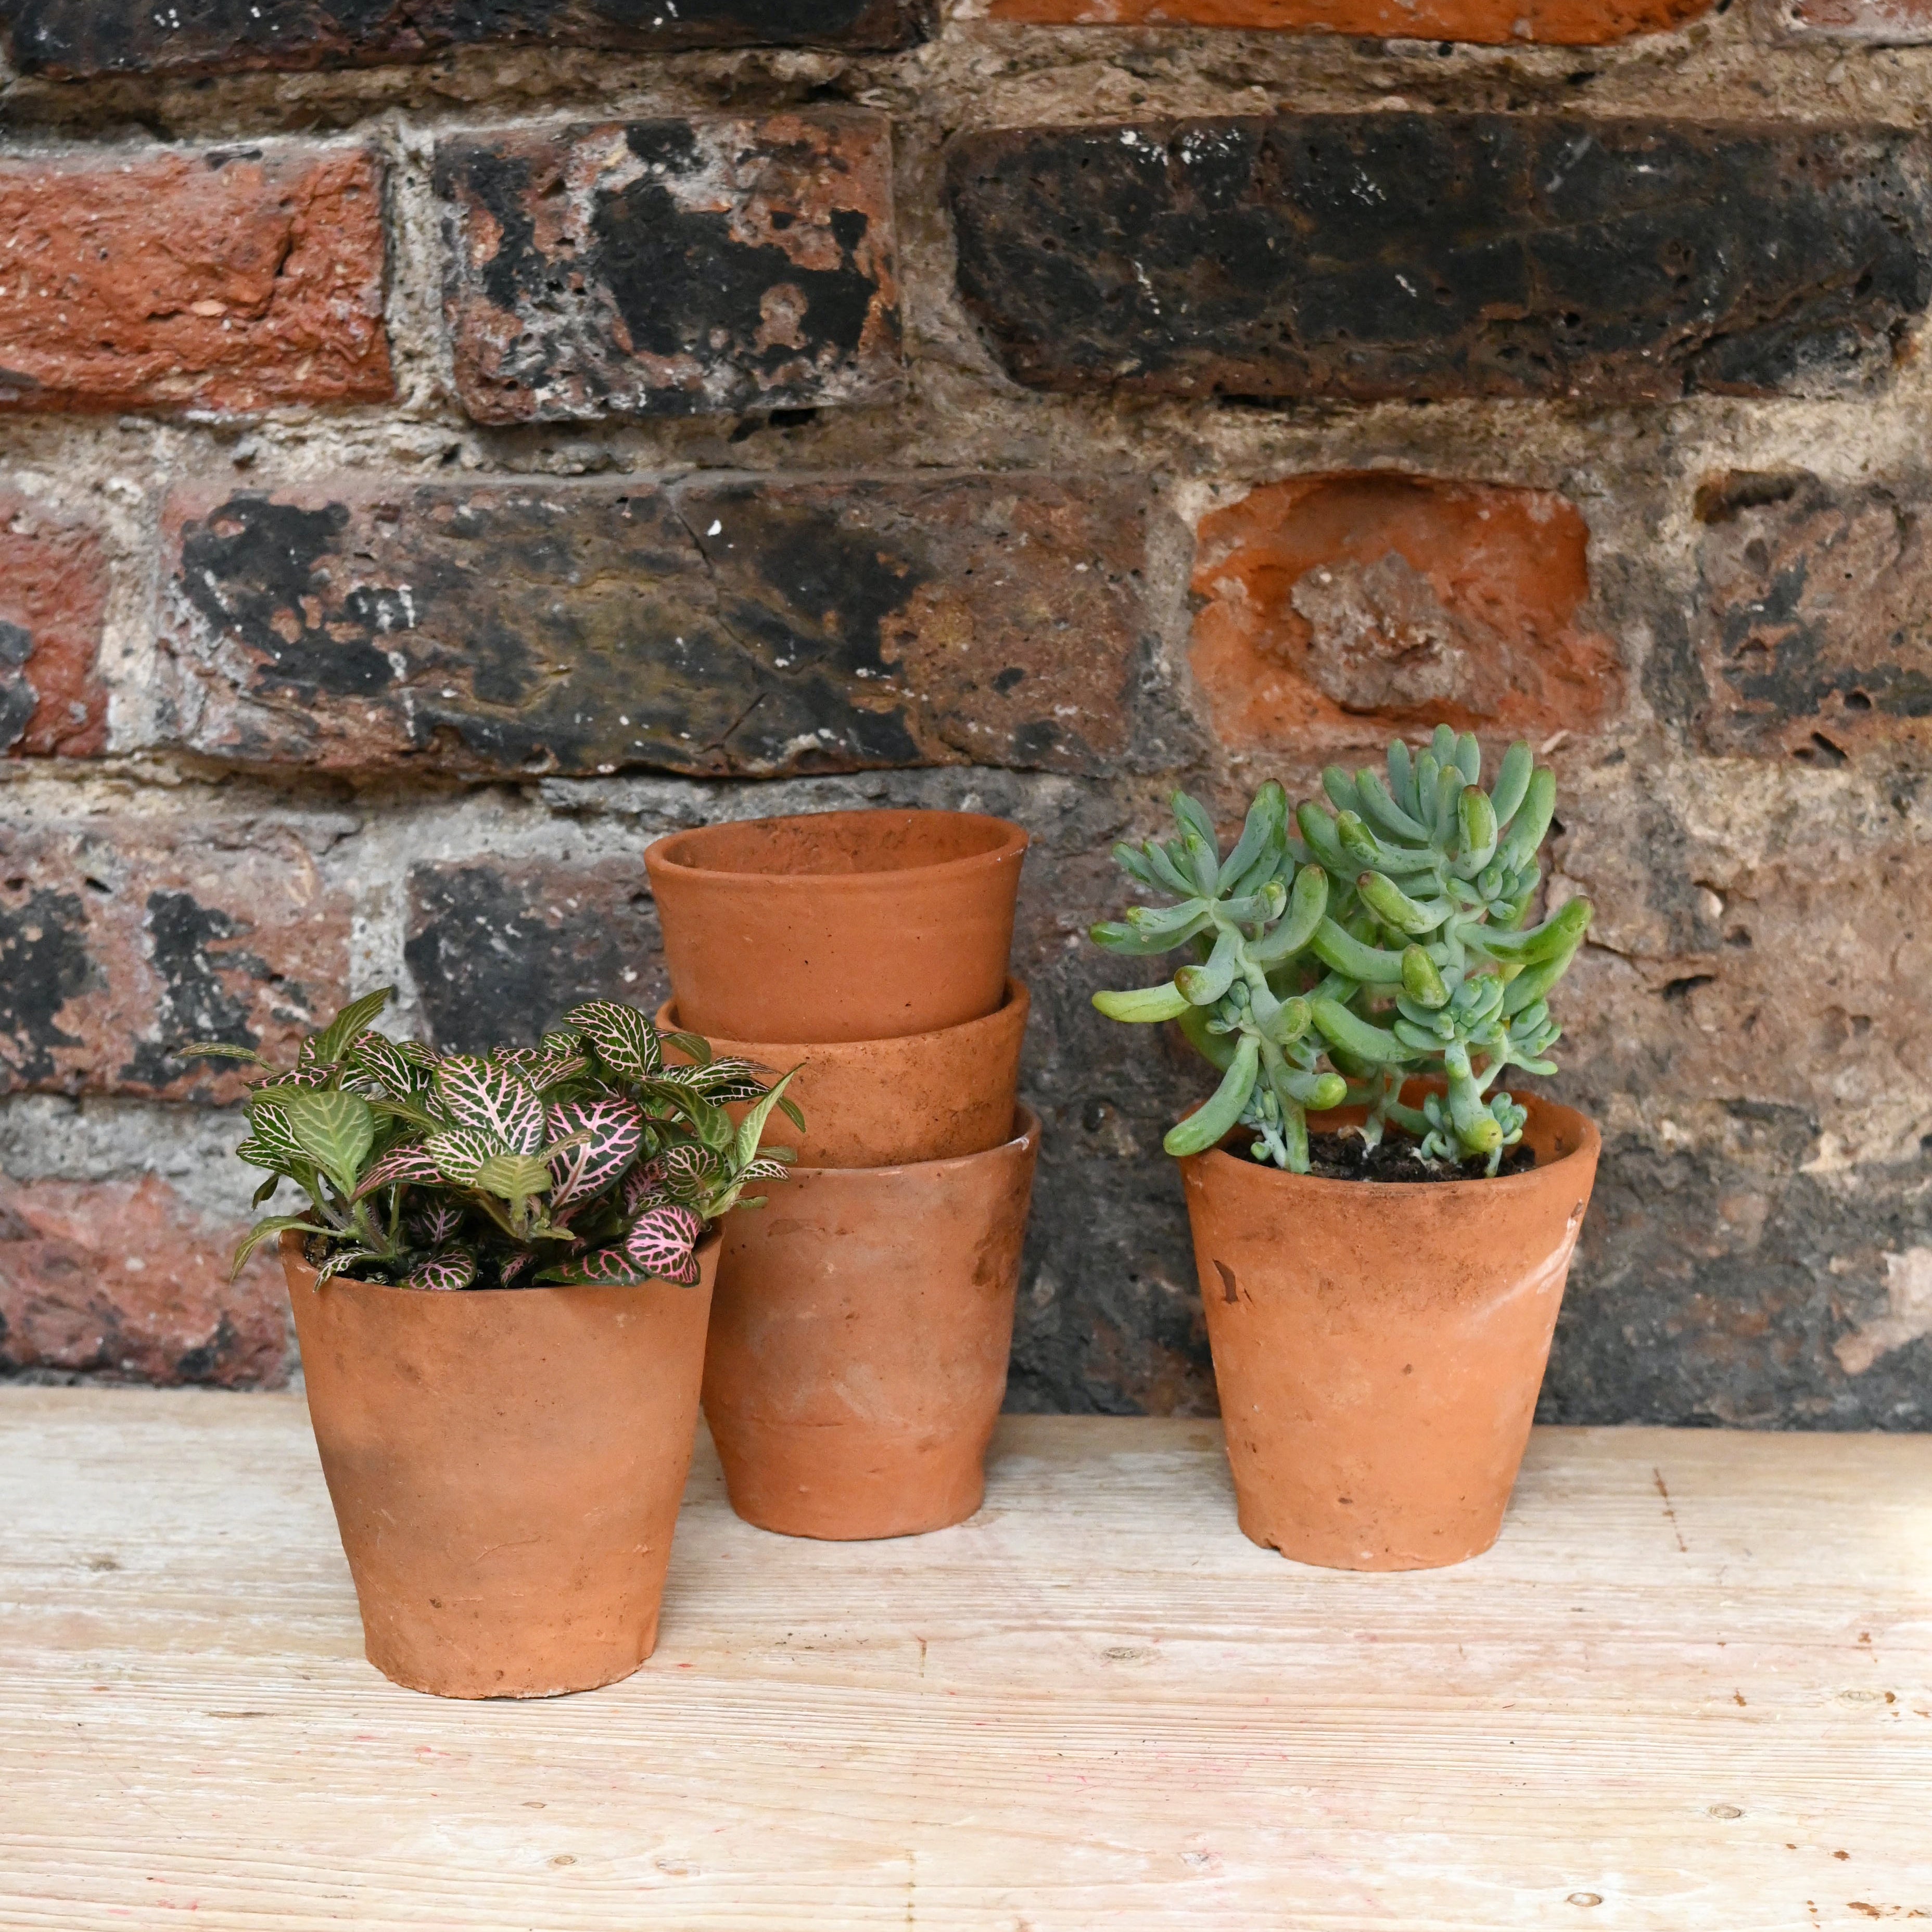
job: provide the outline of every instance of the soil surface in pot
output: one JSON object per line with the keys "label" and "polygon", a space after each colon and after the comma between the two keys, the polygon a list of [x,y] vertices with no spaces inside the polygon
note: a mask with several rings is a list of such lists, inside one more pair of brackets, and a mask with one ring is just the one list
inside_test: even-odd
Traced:
{"label": "soil surface in pot", "polygon": [[[1415,1184],[1457,1182],[1488,1178],[1486,1157],[1478,1156],[1456,1163],[1426,1161],[1419,1152],[1420,1143],[1412,1136],[1390,1135],[1372,1150],[1354,1132],[1318,1132],[1310,1134],[1310,1173],[1322,1178]],[[1534,1150],[1525,1142],[1505,1152],[1498,1169],[1499,1177],[1529,1172],[1537,1165]]]}

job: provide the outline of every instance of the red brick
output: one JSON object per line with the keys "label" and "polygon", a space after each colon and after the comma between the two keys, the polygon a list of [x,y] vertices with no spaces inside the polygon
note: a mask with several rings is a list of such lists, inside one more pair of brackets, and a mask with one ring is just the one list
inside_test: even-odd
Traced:
{"label": "red brick", "polygon": [[1786,0],[1779,16],[1784,32],[1793,39],[1814,38],[1900,46],[1932,42],[1932,0]]}
{"label": "red brick", "polygon": [[8,237],[0,290],[0,410],[248,412],[280,404],[386,400],[394,392],[383,314],[386,259],[380,162],[366,149],[278,144],[194,154],[158,152],[135,159],[13,160],[0,165],[0,232]]}
{"label": "red brick", "polygon": [[1193,589],[1201,602],[1195,624],[1192,664],[1220,738],[1234,748],[1304,749],[1376,740],[1396,728],[1412,731],[1442,722],[1492,736],[1592,730],[1616,711],[1622,682],[1615,646],[1587,625],[1588,527],[1576,508],[1559,494],[1377,471],[1309,476],[1268,484],[1202,520]]}
{"label": "red brick", "polygon": [[1926,535],[1932,492],[1916,479],[1834,485],[1806,473],[1732,473],[1707,482],[1699,494],[1700,595],[1685,683],[1696,692],[1694,722],[1700,744],[1710,751],[1836,765],[1858,751],[1932,748],[1932,657],[1922,616],[1932,592],[1932,548]]}
{"label": "red brick", "polygon": [[301,1036],[326,1019],[346,998],[350,907],[320,876],[313,854],[290,826],[250,820],[199,830],[127,817],[0,828],[0,1090],[113,1093],[225,1101],[241,1092],[242,1076],[205,1061],[186,1066],[170,1057],[181,1044],[212,1039],[254,1046],[272,1058],[292,1057]]}
{"label": "red brick", "polygon": [[98,531],[0,490],[0,755],[88,757],[105,748],[107,696],[98,675],[98,655],[110,587],[104,549]]}
{"label": "red brick", "polygon": [[0,1175],[0,1374],[83,1374],[146,1384],[275,1387],[286,1382],[290,1368],[284,1288],[273,1258],[258,1255],[236,1282],[228,1280],[232,1252],[248,1223],[221,1222],[191,1208],[168,1184],[152,1175],[129,1182],[14,1181]]}
{"label": "red brick", "polygon": [[787,113],[759,117],[664,119],[463,136],[440,146],[435,171],[452,249],[446,299],[460,398],[472,417],[490,424],[632,414],[734,412],[884,400],[898,388],[901,332],[891,206],[889,124],[880,117]]}
{"label": "red brick", "polygon": [[1708,10],[1714,0],[991,0],[987,11],[992,19],[1043,24],[1164,26],[1300,32],[1500,44],[1598,45],[1671,28]]}

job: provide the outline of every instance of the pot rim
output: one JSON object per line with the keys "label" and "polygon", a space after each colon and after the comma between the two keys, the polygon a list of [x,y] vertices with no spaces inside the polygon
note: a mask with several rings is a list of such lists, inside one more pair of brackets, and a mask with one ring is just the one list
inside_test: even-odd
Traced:
{"label": "pot rim", "polygon": [[994,1146],[974,1154],[947,1156],[928,1162],[900,1163],[889,1166],[864,1168],[817,1168],[801,1165],[790,1168],[788,1178],[827,1177],[836,1180],[863,1182],[870,1177],[904,1175],[988,1161],[998,1156],[1031,1146],[1036,1150],[1044,1130],[1041,1118],[1035,1110],[1022,1101],[1016,1106],[1016,1125],[1018,1130]]}
{"label": "pot rim", "polygon": [[[1184,1170],[1193,1163],[1216,1161],[1301,1189],[1371,1190],[1370,1198],[1382,1192],[1410,1198],[1425,1194],[1432,1198],[1478,1190],[1491,1197],[1500,1189],[1520,1192],[1536,1185],[1541,1178],[1561,1172],[1571,1161],[1587,1153],[1601,1156],[1601,1133],[1593,1118],[1579,1110],[1531,1092],[1516,1096],[1520,1102],[1529,1104],[1539,1111],[1556,1110],[1571,1114],[1584,1130],[1578,1143],[1552,1161],[1516,1174],[1470,1178],[1452,1182],[1413,1182],[1341,1179],[1314,1174],[1299,1174],[1230,1152],[1219,1144],[1198,1154],[1181,1157],[1179,1163]],[[1311,1131],[1321,1131],[1316,1124],[1328,1116],[1312,1114],[1309,1118]]]}
{"label": "pot rim", "polygon": [[[1030,1009],[1030,992],[1026,984],[1009,975],[1000,1004],[991,1012],[952,1027],[931,1029],[920,1033],[856,1041],[824,1042],[742,1041],[728,1036],[698,1034],[716,1046],[726,1048],[752,1046],[787,1054],[795,1052],[802,1056],[801,1064],[808,1064],[812,1057],[849,1053],[860,1048],[884,1047],[911,1049],[976,1028],[992,1029],[997,1022],[1010,1021],[1016,1007]],[[674,993],[661,1004],[653,1018],[661,1031],[699,1033],[698,1029],[686,1027],[676,1014],[676,998]]]}
{"label": "pot rim", "polygon": [[[352,1275],[338,1274],[325,1287],[340,1281],[380,1294],[416,1298],[428,1294],[439,1300],[487,1303],[499,1299],[522,1300],[533,1295],[573,1294],[580,1292],[668,1288],[688,1293],[696,1288],[653,1277],[643,1282],[552,1284],[538,1287],[491,1290],[465,1289],[452,1296],[436,1295],[434,1292],[368,1281]],[[313,1268],[300,1251],[304,1238],[296,1230],[285,1230],[279,1238],[279,1249],[285,1259],[291,1255],[305,1268]],[[709,1227],[693,1250],[700,1258],[722,1241],[722,1226],[715,1223]]]}
{"label": "pot rim", "polygon": [[[1023,855],[1030,844],[1031,832],[1015,822],[987,813],[950,812],[930,808],[873,808],[776,815],[754,820],[728,820],[671,833],[644,848],[647,868],[652,862],[673,868],[685,878],[718,885],[754,885],[764,890],[839,880],[884,883],[913,875],[939,878],[1006,861]],[[715,868],[693,864],[679,856],[676,848],[714,832],[756,826],[780,826],[833,819],[862,820],[889,817],[908,820],[928,818],[971,821],[1002,828],[1004,835],[998,845],[981,852],[926,864],[876,871],[777,872]]]}

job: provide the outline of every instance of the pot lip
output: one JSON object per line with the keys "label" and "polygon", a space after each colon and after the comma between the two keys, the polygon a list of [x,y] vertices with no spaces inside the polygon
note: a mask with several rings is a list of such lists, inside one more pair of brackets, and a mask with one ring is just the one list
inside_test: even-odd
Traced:
{"label": "pot lip", "polygon": [[[623,1284],[562,1284],[516,1289],[465,1290],[454,1296],[430,1296],[431,1299],[458,1303],[488,1303],[500,1300],[524,1300],[533,1295],[573,1294],[584,1292],[633,1291],[668,1287],[688,1294],[692,1288],[655,1277],[644,1282]],[[428,1291],[410,1288],[394,1284],[369,1282],[351,1275],[338,1275],[326,1286],[340,1280],[379,1294],[418,1298],[430,1294]],[[278,1245],[286,1264],[291,1260],[305,1268],[310,1268],[301,1252],[302,1236],[295,1230],[286,1230],[280,1235]],[[710,1250],[722,1246],[722,1228],[716,1223],[709,1227],[693,1250],[701,1259]]]}
{"label": "pot lip", "polygon": [[[942,879],[1021,858],[1031,844],[1031,833],[1016,822],[985,813],[950,812],[926,808],[878,808],[784,814],[746,820],[724,820],[670,834],[645,848],[646,866],[668,868],[683,879],[723,888],[753,886],[763,891],[808,886],[821,888],[831,881],[851,881],[856,886],[904,880],[911,876]],[[868,820],[887,818],[909,821],[926,818],[970,821],[1002,829],[1000,844],[986,850],[953,859],[887,871],[805,872],[716,868],[692,863],[680,856],[679,849],[714,832],[795,824],[825,820]]]}
{"label": "pot lip", "polygon": [[1523,1192],[1560,1172],[1581,1155],[1600,1156],[1602,1136],[1594,1120],[1587,1114],[1534,1093],[1516,1096],[1544,1112],[1554,1109],[1570,1114],[1583,1128],[1578,1144],[1550,1162],[1516,1174],[1445,1182],[1362,1181],[1312,1174],[1300,1174],[1238,1156],[1220,1145],[1179,1160],[1184,1172],[1196,1164],[1214,1162],[1262,1178],[1262,1185],[1288,1184],[1298,1190],[1345,1190],[1358,1198],[1364,1190],[1370,1190],[1370,1200],[1386,1194],[1409,1200],[1420,1196],[1447,1198],[1480,1191],[1484,1198],[1495,1198],[1500,1191]]}
{"label": "pot lip", "polygon": [[950,1156],[927,1162],[868,1168],[817,1168],[802,1165],[791,1167],[788,1179],[824,1178],[836,1182],[862,1184],[875,1177],[898,1177],[958,1168],[1020,1151],[1036,1151],[1044,1130],[1040,1117],[1035,1110],[1022,1102],[1016,1103],[1015,1124],[1018,1130],[994,1146],[971,1154]]}
{"label": "pot lip", "polygon": [[[861,1048],[881,1047],[913,1050],[980,1028],[990,1031],[1018,1016],[1023,1026],[1030,1010],[1030,989],[1016,977],[1008,976],[1001,1004],[990,1013],[950,1027],[866,1040],[834,1042],[746,1042],[722,1035],[700,1034],[720,1050],[750,1047],[778,1055],[800,1054],[802,1065],[814,1058],[848,1054]],[[658,1008],[653,1019],[662,1031],[698,1031],[685,1026],[676,1013],[676,998],[674,993]]]}

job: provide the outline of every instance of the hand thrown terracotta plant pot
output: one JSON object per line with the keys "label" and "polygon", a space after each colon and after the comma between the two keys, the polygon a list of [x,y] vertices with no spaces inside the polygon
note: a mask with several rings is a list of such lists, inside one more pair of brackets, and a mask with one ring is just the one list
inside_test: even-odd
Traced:
{"label": "hand thrown terracotta plant pot", "polygon": [[[1594,1124],[1576,1112],[1522,1095],[1529,1113],[1525,1136],[1538,1156],[1534,1169],[1516,1175],[1438,1184],[1390,1184],[1293,1175],[1219,1149],[1181,1162],[1241,1529],[1252,1540],[1299,1561],[1342,1569],[1393,1570],[1446,1566],[1480,1553],[1496,1540],[1526,1444],[1569,1264],[1592,1190],[1601,1142]],[[1312,1124],[1334,1129],[1351,1119],[1346,1109]]]}
{"label": "hand thrown terracotta plant pot", "polygon": [[368,1657],[384,1674],[406,1688],[458,1698],[541,1696],[592,1688],[630,1676],[653,1651],[672,1536],[692,1451],[707,1320],[720,1244],[715,1234],[700,1246],[701,1283],[433,1293],[336,1279],[317,1290],[296,1237],[284,1235],[282,1249],[317,1445],[363,1616]]}
{"label": "hand thrown terracotta plant pot", "polygon": [[1038,1118],[1022,1109],[1016,1136],[993,1150],[957,1160],[880,1169],[804,1169],[770,1188],[765,1209],[738,1211],[727,1220],[705,1372],[704,1403],[735,1510],[754,1525],[792,1535],[859,1540],[926,1532],[964,1520],[983,1498],[985,1456],[1004,1394],[1022,1251],[1040,1133]]}
{"label": "hand thrown terracotta plant pot", "polygon": [[814,814],[724,824],[675,835],[648,848],[645,860],[662,925],[666,959],[679,1011],[688,1028],[707,1037],[828,1042],[876,1040],[953,1028],[995,1012],[1003,1000],[1018,882],[1029,835],[1006,820],[972,813],[884,810]]}
{"label": "hand thrown terracotta plant pot", "polygon": [[[796,1148],[800,1164],[814,1168],[875,1168],[921,1163],[986,1151],[1010,1137],[1015,1117],[1023,1040],[1030,1010],[1030,994],[1018,982],[1008,980],[1005,1000],[993,1014],[958,1027],[875,1041],[790,1044],[710,1038],[713,1054],[740,1058],[782,1071],[800,1069],[788,1090],[807,1122],[802,1134],[781,1115],[772,1115],[767,1138]],[[675,1000],[660,1009],[656,1023],[667,1030],[682,1030]]]}

